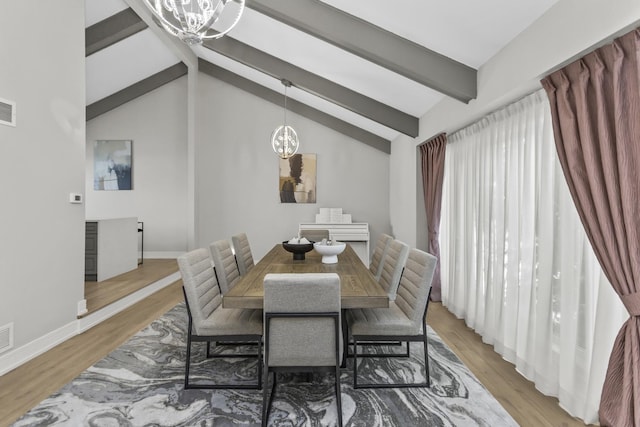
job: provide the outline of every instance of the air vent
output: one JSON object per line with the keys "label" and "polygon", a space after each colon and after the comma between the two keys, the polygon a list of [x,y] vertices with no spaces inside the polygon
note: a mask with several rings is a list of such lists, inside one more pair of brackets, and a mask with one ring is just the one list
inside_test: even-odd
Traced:
{"label": "air vent", "polygon": [[16,126],[16,103],[12,101],[5,100],[0,98],[0,124],[12,126]]}
{"label": "air vent", "polygon": [[13,347],[13,322],[8,324],[0,327],[0,353],[7,351]]}

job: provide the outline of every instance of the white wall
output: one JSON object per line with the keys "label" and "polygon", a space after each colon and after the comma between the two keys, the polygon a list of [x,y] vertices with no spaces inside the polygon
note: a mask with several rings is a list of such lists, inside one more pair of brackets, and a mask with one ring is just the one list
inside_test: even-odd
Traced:
{"label": "white wall", "polygon": [[[557,4],[519,35],[481,68],[478,73],[478,96],[467,105],[447,97],[421,118],[419,136],[413,140],[405,138],[394,141],[392,145],[391,175],[396,182],[401,182],[404,186],[391,185],[391,210],[392,226],[398,237],[407,241],[415,240],[419,230],[425,229],[424,205],[414,203],[416,195],[420,190],[420,171],[415,160],[416,150],[410,155],[408,145],[417,145],[442,132],[451,133],[477,120],[488,113],[541,87],[538,81],[552,70],[580,56],[602,41],[623,33],[638,25],[640,18],[640,3],[636,0],[560,0]],[[398,145],[402,145],[401,149],[396,149]]]}
{"label": "white wall", "polygon": [[[187,78],[183,77],[167,84],[114,110],[110,111],[87,122],[86,191],[86,218],[112,218],[135,217],[144,222],[144,241],[145,257],[174,257],[187,250],[187,102]],[[97,191],[93,189],[93,147],[95,141],[107,139],[133,139],[132,191]]]}
{"label": "white wall", "polygon": [[278,178],[278,158],[271,148],[269,140],[272,130],[280,124],[283,116],[282,108],[204,74],[200,73],[197,126],[196,169],[196,189],[198,232],[197,244],[203,248],[217,239],[228,239],[235,233],[246,232],[251,244],[254,258],[259,259],[276,243],[296,235],[299,222],[314,221],[319,207],[341,207],[345,213],[351,213],[354,222],[369,222],[373,241],[381,232],[390,233],[389,204],[389,155],[291,112],[287,113],[288,121],[297,131],[301,142],[300,153],[317,153],[317,204],[282,204],[279,199]]}
{"label": "white wall", "polygon": [[[84,204],[69,204],[69,193],[84,193],[85,131],[84,0],[61,0],[54,2],[38,2],[38,13],[34,13],[34,5],[30,2],[3,2],[0,18],[0,59],[0,97],[17,102],[17,127],[0,126],[0,183],[2,206],[0,211],[0,326],[14,321],[15,332],[14,341],[15,349],[66,326],[76,319],[78,302],[84,299]],[[0,355],[0,373],[8,354]],[[25,31],[24,22],[37,31]]]}

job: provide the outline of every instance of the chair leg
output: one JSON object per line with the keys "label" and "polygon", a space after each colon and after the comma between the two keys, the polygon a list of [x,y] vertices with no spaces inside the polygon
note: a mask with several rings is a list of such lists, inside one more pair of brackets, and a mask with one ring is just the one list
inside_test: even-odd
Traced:
{"label": "chair leg", "polygon": [[257,372],[258,382],[257,386],[259,390],[260,389],[262,388],[262,379],[263,381],[262,374],[263,363],[262,358],[262,343],[258,341],[257,345],[258,349],[257,350],[257,361],[258,365],[257,369],[259,370]]}
{"label": "chair leg", "polygon": [[189,383],[190,361],[191,349],[191,334],[189,331],[188,333],[186,354],[185,371],[184,389],[188,389],[190,388]]}
{"label": "chair leg", "polygon": [[268,395],[268,370],[265,366],[264,373],[264,384],[263,391],[262,414],[262,421],[261,423],[262,427],[266,427],[268,423],[268,406],[267,404],[269,396]]}
{"label": "chair leg", "polygon": [[336,366],[335,375],[336,402],[337,408],[338,426],[341,427],[343,426],[342,413],[341,392],[340,379],[340,370],[339,366]]}
{"label": "chair leg", "polygon": [[273,380],[270,395],[268,392],[268,375],[269,371],[267,365],[264,368],[264,379],[263,396],[262,419],[261,427],[265,427],[268,425],[268,421],[271,407],[276,388],[277,374],[275,371],[273,374]]}
{"label": "chair leg", "polygon": [[357,378],[357,359],[358,355],[357,353],[357,349],[358,343],[357,345],[357,340],[354,336],[353,338],[353,342],[354,346],[353,345],[354,350],[353,355],[353,369],[354,385],[354,389],[358,388]]}
{"label": "chair leg", "polygon": [[[425,330],[423,343],[424,341],[424,347],[425,369],[425,374],[427,387],[430,387],[430,370],[429,366],[428,349],[428,343],[427,339],[426,330]],[[426,328],[426,325],[423,327]]]}
{"label": "chair leg", "polygon": [[[354,389],[359,388],[407,388],[430,387],[430,383],[427,350],[427,342],[426,335],[423,335],[422,340],[425,346],[425,359],[426,381],[421,383],[370,383],[358,384],[357,369],[357,356],[358,358],[357,347],[358,343],[357,338],[353,335],[354,351],[354,368],[353,372],[354,376]],[[412,337],[410,338],[406,337],[407,347],[407,356],[410,352],[410,341],[419,341],[419,337]],[[367,354],[366,357],[389,357],[388,355],[374,354]],[[369,336],[363,336],[363,340],[366,341]],[[365,355],[360,356],[365,358]]]}

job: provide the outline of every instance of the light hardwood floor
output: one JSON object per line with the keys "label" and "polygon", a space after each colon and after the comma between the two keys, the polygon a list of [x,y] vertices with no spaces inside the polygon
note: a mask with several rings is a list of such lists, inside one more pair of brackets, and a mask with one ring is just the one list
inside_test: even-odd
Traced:
{"label": "light hardwood floor", "polygon": [[[8,426],[23,414],[96,362],[183,299],[179,280],[109,319],[0,377],[0,427]],[[559,407],[557,399],[544,396],[536,390],[533,384],[517,373],[512,365],[504,360],[476,334],[439,303],[431,303],[428,314],[428,323],[443,339],[520,425],[540,427],[583,426],[582,422],[571,417]],[[139,288],[150,281],[143,277],[154,277],[167,266],[145,261],[145,273],[131,281],[131,286]]]}

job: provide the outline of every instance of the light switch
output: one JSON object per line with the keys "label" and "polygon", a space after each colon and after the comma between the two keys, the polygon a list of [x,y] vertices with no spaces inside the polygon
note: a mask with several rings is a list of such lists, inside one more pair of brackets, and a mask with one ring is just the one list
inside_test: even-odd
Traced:
{"label": "light switch", "polygon": [[82,194],[76,193],[70,193],[69,198],[69,202],[73,204],[81,204],[82,202]]}

